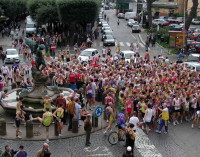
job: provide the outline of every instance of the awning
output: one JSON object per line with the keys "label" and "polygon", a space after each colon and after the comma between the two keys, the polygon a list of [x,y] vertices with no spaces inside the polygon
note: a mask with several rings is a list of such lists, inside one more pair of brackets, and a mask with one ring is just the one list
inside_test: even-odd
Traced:
{"label": "awning", "polygon": [[173,9],[178,8],[178,3],[176,2],[161,2],[155,1],[157,2],[153,2],[152,5],[153,8],[164,8]]}

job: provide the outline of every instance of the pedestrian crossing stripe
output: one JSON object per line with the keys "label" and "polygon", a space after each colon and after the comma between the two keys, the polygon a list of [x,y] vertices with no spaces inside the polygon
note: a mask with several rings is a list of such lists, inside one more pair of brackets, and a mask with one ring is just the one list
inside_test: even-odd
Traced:
{"label": "pedestrian crossing stripe", "polygon": [[123,42],[119,42],[120,46],[124,46],[124,43]]}
{"label": "pedestrian crossing stripe", "polygon": [[141,47],[143,47],[145,46],[141,43],[139,43]]}
{"label": "pedestrian crossing stripe", "polygon": [[126,45],[130,47],[131,44],[128,42],[126,42]]}
{"label": "pedestrian crossing stripe", "polygon": [[[116,40],[115,45],[116,46],[119,44],[121,47],[126,46],[130,47],[131,43],[129,42],[117,42]],[[98,46],[102,47],[103,46],[103,42],[94,42],[92,45],[92,47],[97,47]],[[133,46],[136,47],[138,45],[143,48],[145,47],[142,43],[138,42],[140,43],[133,43]]]}

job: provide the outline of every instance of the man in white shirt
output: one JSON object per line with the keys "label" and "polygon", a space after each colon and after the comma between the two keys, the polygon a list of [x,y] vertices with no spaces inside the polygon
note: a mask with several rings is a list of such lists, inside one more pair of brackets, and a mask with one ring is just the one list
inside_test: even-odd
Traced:
{"label": "man in white shirt", "polygon": [[132,124],[134,125],[133,130],[135,133],[138,128],[139,122],[138,116],[137,118],[136,113],[134,110],[133,115],[130,119],[129,121],[129,125]]}

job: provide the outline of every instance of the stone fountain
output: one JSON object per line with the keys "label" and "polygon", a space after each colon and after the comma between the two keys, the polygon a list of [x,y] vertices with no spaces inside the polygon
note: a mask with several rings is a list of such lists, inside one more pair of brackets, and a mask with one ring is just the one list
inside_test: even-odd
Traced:
{"label": "stone fountain", "polygon": [[[48,95],[54,102],[60,93],[64,93],[64,97],[68,97],[73,90],[69,88],[65,88],[52,86],[47,86],[48,76],[44,75],[42,72],[46,65],[42,53],[43,48],[44,50],[44,46],[40,45],[37,50],[35,59],[36,63],[35,64],[32,68],[32,75],[34,82],[33,81],[34,84],[32,88],[28,89],[23,89],[19,88],[12,90],[7,93],[7,98],[6,98],[1,101],[1,105],[8,113],[15,114],[16,112],[17,98],[19,97],[23,97],[23,105],[25,105],[25,111],[27,115],[31,114],[34,116],[41,116],[43,113],[43,106],[42,102],[45,95]],[[55,106],[52,106],[52,110],[55,110]]]}

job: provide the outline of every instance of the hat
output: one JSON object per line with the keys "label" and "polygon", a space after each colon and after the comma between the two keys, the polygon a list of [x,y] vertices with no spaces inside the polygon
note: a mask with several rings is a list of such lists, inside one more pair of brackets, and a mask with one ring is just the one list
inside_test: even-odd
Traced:
{"label": "hat", "polygon": [[132,149],[131,146],[128,146],[127,148],[127,152],[128,150],[129,152],[133,150]]}

